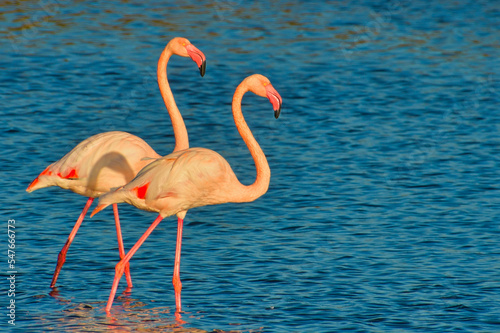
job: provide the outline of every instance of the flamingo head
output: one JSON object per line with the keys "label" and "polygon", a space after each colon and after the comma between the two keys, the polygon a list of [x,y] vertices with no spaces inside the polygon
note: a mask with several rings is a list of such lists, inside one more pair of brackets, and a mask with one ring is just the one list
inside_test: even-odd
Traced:
{"label": "flamingo head", "polygon": [[191,43],[188,39],[180,37],[176,37],[169,42],[167,46],[171,49],[174,54],[185,57],[190,57],[197,65],[200,71],[201,76],[204,76],[205,72],[206,64],[206,58],[204,54],[198,49],[193,45]]}
{"label": "flamingo head", "polygon": [[272,85],[269,79],[262,75],[258,74],[255,74],[248,77],[244,80],[249,90],[259,96],[268,98],[273,107],[276,120],[280,115],[282,103],[282,99],[280,95]]}

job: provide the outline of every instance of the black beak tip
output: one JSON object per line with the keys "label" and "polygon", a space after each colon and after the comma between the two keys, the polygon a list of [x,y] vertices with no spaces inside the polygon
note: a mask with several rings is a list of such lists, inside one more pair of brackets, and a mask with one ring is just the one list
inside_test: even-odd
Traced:
{"label": "black beak tip", "polygon": [[206,61],[203,61],[200,67],[199,66],[200,73],[202,77],[205,75],[206,65]]}
{"label": "black beak tip", "polygon": [[274,111],[274,115],[277,120],[279,116],[281,111],[281,106],[279,109]]}

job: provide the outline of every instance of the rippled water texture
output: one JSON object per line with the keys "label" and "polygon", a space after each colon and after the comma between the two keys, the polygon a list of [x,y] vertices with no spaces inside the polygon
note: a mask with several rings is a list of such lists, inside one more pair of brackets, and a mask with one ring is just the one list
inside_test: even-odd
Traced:
{"label": "rippled water texture", "polygon": [[[6,295],[10,283],[4,278],[0,315],[2,328],[9,329],[7,306],[16,299],[16,328],[24,332],[54,331],[275,332],[500,332],[500,136],[499,34],[500,8],[497,1],[349,1],[333,2],[287,1],[262,2],[224,1],[182,1],[182,5],[158,1],[2,1],[0,15],[1,170],[3,235],[0,245],[2,273],[7,276],[7,220],[15,219],[16,263],[15,299]],[[130,262],[134,288],[128,293],[122,280],[110,318],[103,311],[111,286],[118,254],[111,208],[84,222],[70,250],[55,291],[49,288],[56,258],[85,203],[85,198],[56,187],[27,194],[24,189],[47,165],[60,158],[83,139],[102,131],[125,130],[143,138],[161,155],[173,151],[173,131],[156,83],[156,62],[166,43],[174,36],[188,37],[207,57],[207,74],[202,79],[191,60],[172,57],[167,75],[189,131],[191,145],[215,149],[227,159],[242,182],[249,185],[256,175],[252,160],[233,124],[230,102],[236,85],[246,76],[257,72],[268,76],[283,98],[282,116],[276,121],[267,100],[247,95],[242,103],[245,117],[268,158],[273,175],[268,193],[253,203],[231,204],[191,209],[185,220],[181,273],[183,284],[183,322],[176,320],[172,277],[176,231],[175,217],[163,221]],[[125,247],[129,249],[157,216],[123,204],[120,208]]]}

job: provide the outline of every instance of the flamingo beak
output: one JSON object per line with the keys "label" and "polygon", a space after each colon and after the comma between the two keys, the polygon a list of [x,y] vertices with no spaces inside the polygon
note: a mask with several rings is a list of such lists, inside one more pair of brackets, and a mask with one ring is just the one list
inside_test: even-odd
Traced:
{"label": "flamingo beak", "polygon": [[204,54],[192,44],[190,44],[185,47],[190,58],[197,64],[200,71],[202,78],[205,74],[206,64],[206,58]]}
{"label": "flamingo beak", "polygon": [[201,76],[203,77],[205,75],[206,65],[206,61],[205,59],[202,63],[202,64],[199,68]]}
{"label": "flamingo beak", "polygon": [[277,92],[271,84],[269,84],[265,86],[266,91],[266,95],[269,100],[273,106],[275,119],[276,118],[277,120],[279,116],[281,111],[282,103],[282,99],[278,92]]}

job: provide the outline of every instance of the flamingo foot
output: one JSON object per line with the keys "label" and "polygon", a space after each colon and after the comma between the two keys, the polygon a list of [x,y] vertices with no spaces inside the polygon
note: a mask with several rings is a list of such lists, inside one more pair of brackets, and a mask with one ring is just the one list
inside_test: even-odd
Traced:
{"label": "flamingo foot", "polygon": [[175,294],[176,304],[176,312],[180,312],[182,311],[181,306],[181,294],[182,284],[179,277],[177,275],[177,279],[176,277],[174,277],[173,282]]}
{"label": "flamingo foot", "polygon": [[132,288],[133,286],[130,271],[130,265],[127,261],[127,263],[125,267],[125,274],[127,282],[127,288]]}
{"label": "flamingo foot", "polygon": [[67,252],[77,232],[83,221],[86,214],[94,199],[95,198],[89,197],[86,204],[72,230],[65,244],[60,252],[58,256],[58,260],[54,274],[51,283],[50,288],[54,288],[60,272],[65,262]]}
{"label": "flamingo foot", "polygon": [[141,237],[125,256],[115,267],[115,276],[110,294],[105,310],[108,314],[111,309],[120,279],[125,271],[126,266],[132,257],[147,238],[160,222],[162,221],[163,217],[159,215],[152,224]]}
{"label": "flamingo foot", "polygon": [[123,275],[124,271],[124,266],[125,266],[122,261],[124,261],[122,259],[115,267],[115,277],[113,283],[111,292],[106,306],[105,311],[109,313],[111,309],[113,302],[118,286],[120,280]]}
{"label": "flamingo foot", "polygon": [[175,318],[178,325],[188,324],[187,323],[187,322],[183,320],[182,319],[181,313],[176,311],[175,314]]}
{"label": "flamingo foot", "polygon": [[56,284],[58,277],[63,266],[65,262],[67,250],[69,246],[67,247],[65,246],[61,251],[58,256],[58,261],[55,270],[50,286],[50,288],[54,288]]}

